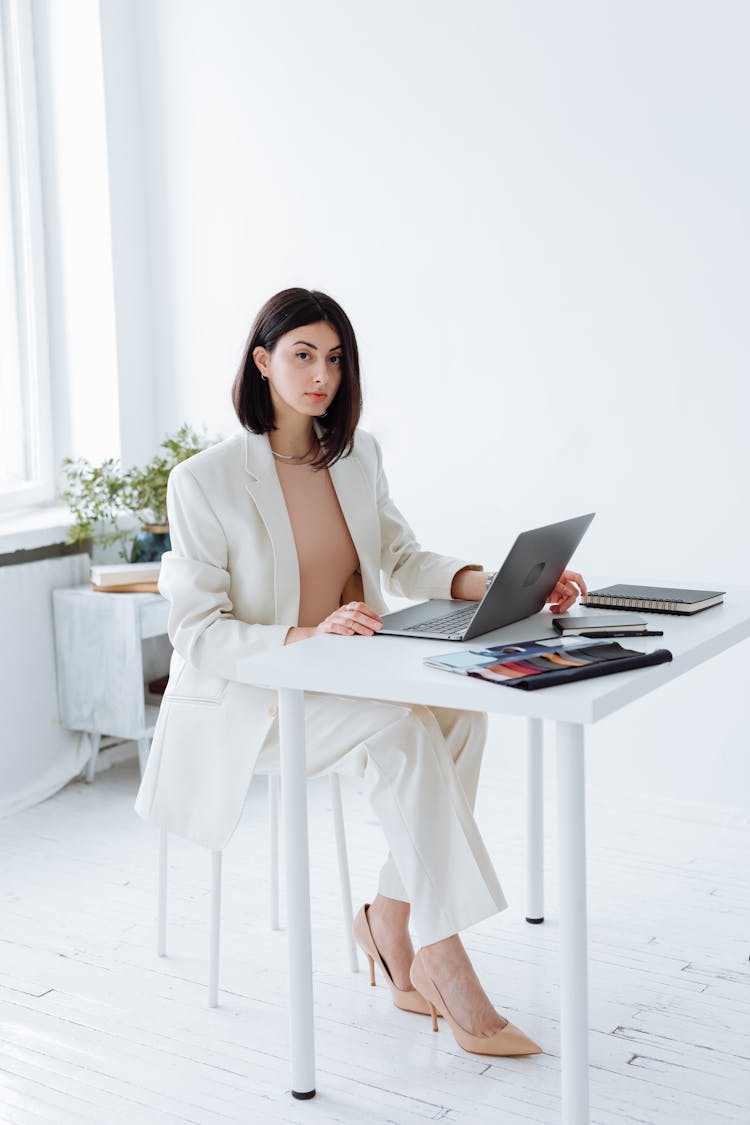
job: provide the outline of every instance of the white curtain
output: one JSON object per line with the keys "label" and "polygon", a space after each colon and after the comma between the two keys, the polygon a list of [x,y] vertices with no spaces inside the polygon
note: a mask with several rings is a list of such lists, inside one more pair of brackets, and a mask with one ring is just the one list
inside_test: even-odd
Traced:
{"label": "white curtain", "polygon": [[3,626],[0,636],[0,706],[2,713],[0,752],[0,818],[44,801],[80,773],[88,759],[88,743],[77,734],[63,729],[59,724],[52,601],[52,589],[77,585],[88,581],[89,557],[84,553],[64,557],[12,564],[12,554],[0,562],[0,616]]}

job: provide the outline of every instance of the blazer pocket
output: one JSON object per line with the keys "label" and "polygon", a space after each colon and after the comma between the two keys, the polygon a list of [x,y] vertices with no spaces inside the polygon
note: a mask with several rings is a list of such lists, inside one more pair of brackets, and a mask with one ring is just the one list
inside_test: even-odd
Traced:
{"label": "blazer pocket", "polygon": [[186,704],[214,707],[221,704],[223,698],[213,699],[195,696],[186,696],[174,694],[164,694],[163,700],[171,703]]}
{"label": "blazer pocket", "polygon": [[163,698],[167,701],[207,705],[217,705],[221,703],[226,692],[229,682],[226,678],[202,673],[189,664],[185,664],[173,688],[168,685]]}

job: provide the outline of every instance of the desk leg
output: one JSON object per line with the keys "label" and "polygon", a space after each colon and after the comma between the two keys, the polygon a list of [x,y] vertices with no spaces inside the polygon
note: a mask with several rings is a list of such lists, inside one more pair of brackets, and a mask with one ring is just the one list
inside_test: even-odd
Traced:
{"label": "desk leg", "polygon": [[584,728],[581,724],[557,722],[557,757],[559,837],[561,1036],[562,1125],[586,1125],[589,1121],[587,940],[586,889]]}
{"label": "desk leg", "polygon": [[526,789],[526,922],[537,924],[544,922],[544,857],[543,853],[544,839],[543,812],[543,733],[542,720],[529,718],[527,722]]}
{"label": "desk leg", "polygon": [[304,692],[296,689],[278,689],[282,810],[284,830],[287,902],[291,1060],[292,1093],[295,1098],[308,1099],[315,1095],[315,1066],[308,844],[304,709]]}

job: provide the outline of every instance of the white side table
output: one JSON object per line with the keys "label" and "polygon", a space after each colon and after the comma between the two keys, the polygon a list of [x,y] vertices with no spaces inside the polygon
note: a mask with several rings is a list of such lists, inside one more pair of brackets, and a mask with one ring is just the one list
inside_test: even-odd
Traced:
{"label": "white side table", "polygon": [[167,635],[168,603],[159,593],[104,593],[85,586],[53,590],[53,606],[60,720],[65,728],[87,733],[91,750],[85,780],[93,781],[96,758],[102,734],[137,741],[140,768],[143,772],[160,707],[148,702],[142,642],[145,638]]}

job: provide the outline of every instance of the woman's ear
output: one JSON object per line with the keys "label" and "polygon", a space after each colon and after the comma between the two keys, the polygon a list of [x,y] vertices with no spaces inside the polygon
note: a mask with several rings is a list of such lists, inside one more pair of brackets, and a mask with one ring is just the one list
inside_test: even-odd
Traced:
{"label": "woman's ear", "polygon": [[265,348],[259,345],[254,348],[252,354],[252,358],[258,369],[263,377],[267,379],[268,354]]}

